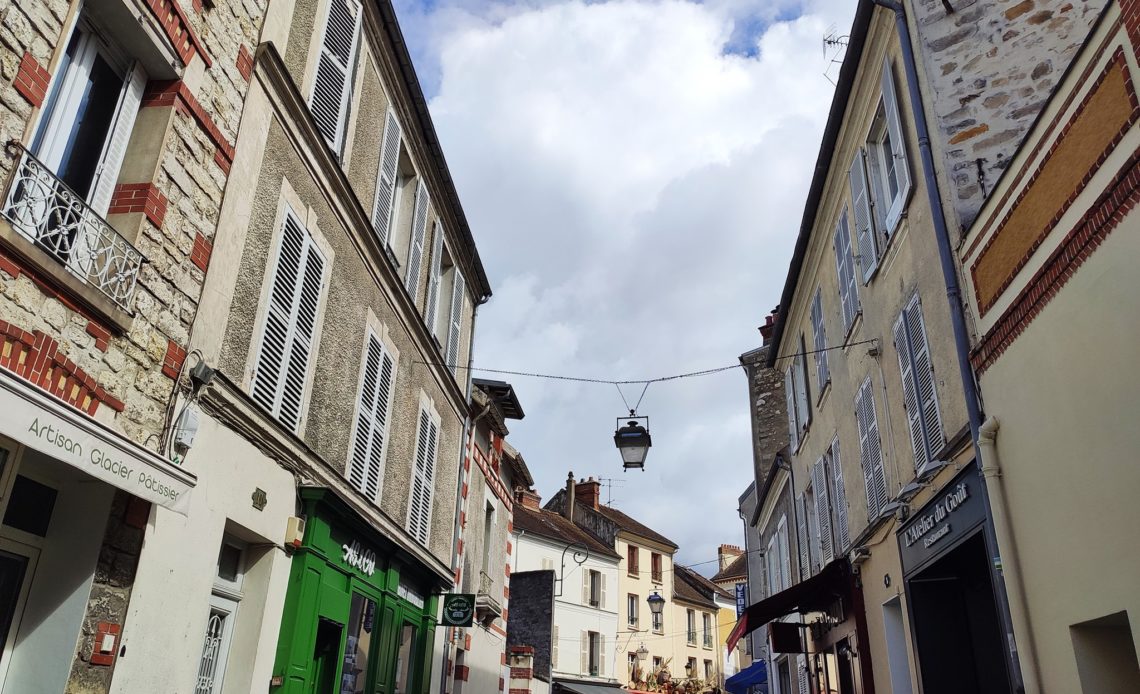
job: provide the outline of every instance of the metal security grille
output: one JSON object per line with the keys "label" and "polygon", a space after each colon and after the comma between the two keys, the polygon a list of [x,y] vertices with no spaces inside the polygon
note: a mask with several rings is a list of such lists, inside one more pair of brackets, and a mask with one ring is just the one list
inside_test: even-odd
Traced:
{"label": "metal security grille", "polygon": [[220,679],[221,669],[219,665],[222,659],[222,648],[227,622],[230,618],[230,614],[212,608],[208,622],[195,690],[195,694],[213,694],[220,689]]}

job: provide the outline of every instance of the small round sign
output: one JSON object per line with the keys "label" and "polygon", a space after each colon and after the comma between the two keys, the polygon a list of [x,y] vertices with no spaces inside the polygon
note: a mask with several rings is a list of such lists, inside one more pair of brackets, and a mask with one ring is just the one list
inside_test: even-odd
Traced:
{"label": "small round sign", "polygon": [[473,622],[475,603],[475,596],[471,594],[451,594],[444,597],[442,622],[444,626],[463,627],[471,626]]}

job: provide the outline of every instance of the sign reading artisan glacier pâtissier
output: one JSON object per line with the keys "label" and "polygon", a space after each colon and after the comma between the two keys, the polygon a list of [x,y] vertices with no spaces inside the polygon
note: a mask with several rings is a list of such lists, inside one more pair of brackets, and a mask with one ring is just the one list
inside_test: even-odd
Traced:
{"label": "sign reading artisan glacier p\u00e2tissier", "polygon": [[26,446],[70,465],[98,479],[138,497],[185,515],[188,507],[189,493],[196,481],[193,475],[126,439],[80,412],[21,382],[7,373],[0,372],[0,432]]}

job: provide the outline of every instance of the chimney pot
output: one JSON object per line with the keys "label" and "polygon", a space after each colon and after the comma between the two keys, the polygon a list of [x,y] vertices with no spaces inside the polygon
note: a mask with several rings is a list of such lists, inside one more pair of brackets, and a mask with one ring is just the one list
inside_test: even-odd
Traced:
{"label": "chimney pot", "polygon": [[584,480],[578,484],[574,494],[585,504],[596,510],[600,504],[600,490],[601,486],[600,482],[591,477],[586,480]]}

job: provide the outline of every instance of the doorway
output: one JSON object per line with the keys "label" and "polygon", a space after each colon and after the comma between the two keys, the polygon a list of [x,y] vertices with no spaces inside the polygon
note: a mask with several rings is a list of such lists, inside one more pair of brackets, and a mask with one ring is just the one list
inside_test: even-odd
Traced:
{"label": "doorway", "polygon": [[0,537],[0,687],[2,687],[15,643],[15,638],[33,574],[38,553],[37,549]]}

